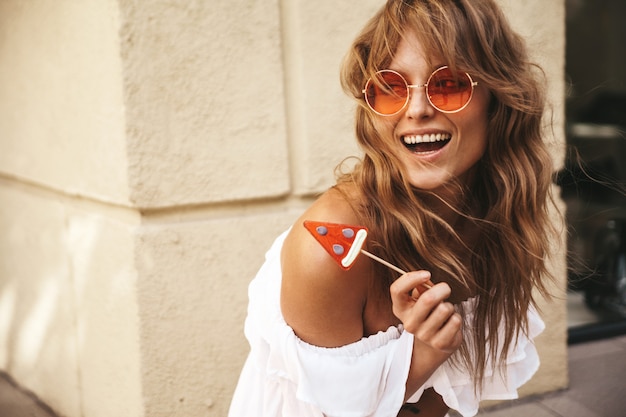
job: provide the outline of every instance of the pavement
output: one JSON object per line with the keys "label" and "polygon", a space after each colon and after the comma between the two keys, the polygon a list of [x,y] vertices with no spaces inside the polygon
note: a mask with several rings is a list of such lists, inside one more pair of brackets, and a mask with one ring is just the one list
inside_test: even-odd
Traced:
{"label": "pavement", "polygon": [[604,339],[568,345],[569,376],[570,380],[568,389],[539,396],[525,398],[504,403],[482,411],[478,415],[482,417],[626,417],[626,336],[622,335]]}
{"label": "pavement", "polygon": [[[626,417],[626,336],[620,335],[609,338],[573,344],[568,347],[570,386],[565,390],[503,403],[480,412],[479,417]],[[0,372],[0,417],[58,417],[49,407],[37,399],[33,394],[21,389],[9,375]]]}
{"label": "pavement", "polygon": [[10,376],[5,373],[0,371],[0,417],[58,417],[47,405],[42,402],[33,394],[19,387],[15,381]]}

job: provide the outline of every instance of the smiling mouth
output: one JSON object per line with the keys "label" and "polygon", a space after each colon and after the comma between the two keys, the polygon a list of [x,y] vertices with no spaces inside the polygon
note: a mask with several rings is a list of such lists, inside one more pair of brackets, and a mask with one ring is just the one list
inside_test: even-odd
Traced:
{"label": "smiling mouth", "polygon": [[402,141],[406,148],[415,153],[430,153],[438,151],[447,145],[450,141],[451,135],[447,133],[439,133],[435,134],[413,135],[402,136]]}

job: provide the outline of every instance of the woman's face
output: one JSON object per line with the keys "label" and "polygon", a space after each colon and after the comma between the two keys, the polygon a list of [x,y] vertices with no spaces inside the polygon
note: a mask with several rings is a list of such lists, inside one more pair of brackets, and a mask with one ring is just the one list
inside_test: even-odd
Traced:
{"label": "woman's face", "polygon": [[[428,101],[424,88],[411,88],[409,102],[401,112],[393,116],[378,116],[377,128],[387,130],[384,136],[393,138],[389,148],[397,155],[404,165],[410,184],[420,189],[434,191],[456,178],[463,184],[468,184],[471,179],[472,170],[486,150],[487,110],[489,103],[489,93],[480,83],[475,87],[473,96],[467,107],[457,113],[443,113],[434,108]],[[410,85],[425,84],[432,71],[448,63],[432,59],[434,66],[429,66],[425,57],[422,46],[415,36],[409,36],[401,42],[389,68],[398,72],[404,76]]]}

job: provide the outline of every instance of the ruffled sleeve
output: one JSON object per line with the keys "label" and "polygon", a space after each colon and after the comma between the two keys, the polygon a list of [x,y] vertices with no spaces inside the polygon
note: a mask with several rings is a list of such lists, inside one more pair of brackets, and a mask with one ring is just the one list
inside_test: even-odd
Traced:
{"label": "ruffled sleeve", "polygon": [[[488,363],[483,381],[482,391],[476,392],[471,376],[469,371],[455,366],[449,361],[440,366],[422,388],[415,394],[409,398],[409,402],[417,402],[424,389],[431,387],[441,396],[447,405],[465,417],[474,416],[478,411],[480,402],[484,400],[508,400],[518,398],[517,390],[531,378],[539,368],[540,361],[533,339],[545,329],[545,325],[535,310],[531,308],[528,314],[529,330],[528,335],[520,334],[516,343],[510,347],[505,365],[495,367]],[[468,300],[465,311],[473,311],[472,305],[477,300]],[[471,312],[466,320],[472,321]]]}
{"label": "ruffled sleeve", "polygon": [[282,383],[295,386],[296,391],[296,399],[315,406],[326,416],[349,417],[396,415],[403,403],[405,391],[405,383],[410,365],[412,346],[412,338],[410,334],[394,327],[350,345],[337,348],[322,348],[310,345],[298,339],[290,331],[285,331],[280,348],[271,350],[267,372],[270,377],[285,379]]}
{"label": "ruffled sleeve", "polygon": [[291,328],[285,323],[279,308],[280,281],[271,278],[280,271],[279,256],[283,235],[266,255],[266,262],[249,288],[250,303],[245,328],[246,337],[250,340],[252,361],[265,367],[257,371],[264,375],[263,412],[257,415],[270,416],[296,415],[300,416],[367,417],[382,417],[395,416],[404,402],[405,384],[410,366],[414,337],[400,327],[390,327],[384,331],[348,345],[336,348],[324,348],[307,344],[296,336]]}

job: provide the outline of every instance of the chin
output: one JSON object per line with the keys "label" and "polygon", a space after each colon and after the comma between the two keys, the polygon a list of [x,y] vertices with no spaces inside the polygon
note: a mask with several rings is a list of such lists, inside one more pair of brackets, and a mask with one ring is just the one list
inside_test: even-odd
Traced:
{"label": "chin", "polygon": [[414,181],[410,181],[411,186],[418,190],[422,191],[433,192],[442,189],[446,183],[447,182],[432,182]]}
{"label": "chin", "polygon": [[409,182],[414,188],[425,191],[434,191],[443,187],[447,184],[453,182],[453,178],[447,175],[445,176],[434,176],[421,174],[414,174],[409,177]]}

